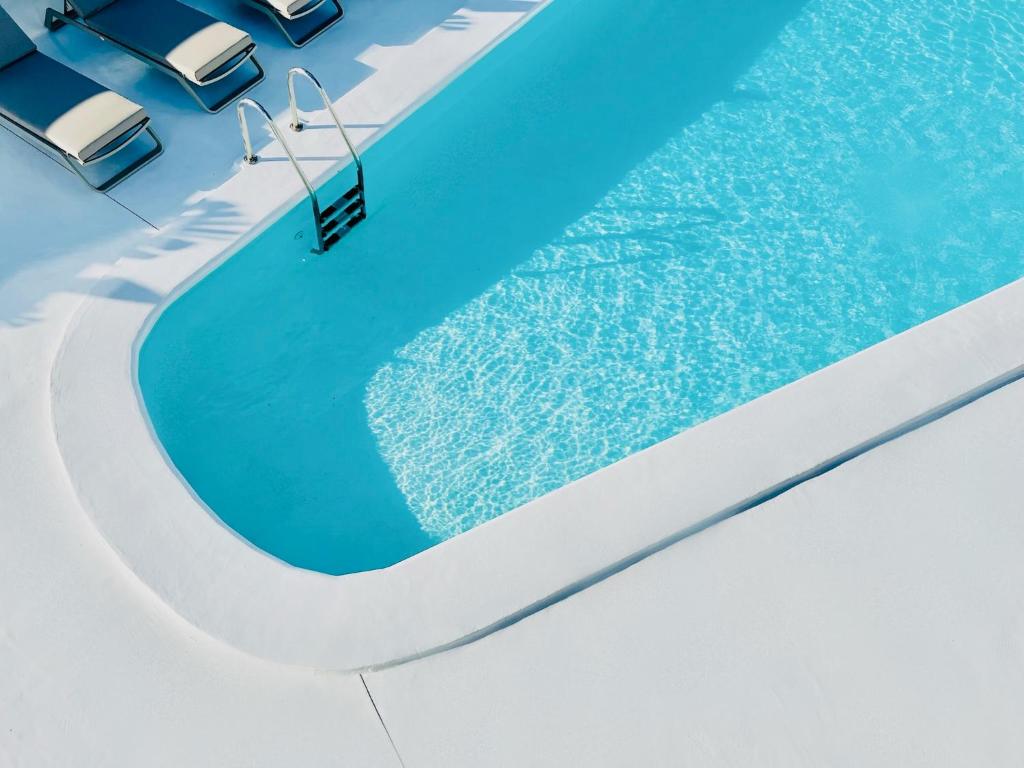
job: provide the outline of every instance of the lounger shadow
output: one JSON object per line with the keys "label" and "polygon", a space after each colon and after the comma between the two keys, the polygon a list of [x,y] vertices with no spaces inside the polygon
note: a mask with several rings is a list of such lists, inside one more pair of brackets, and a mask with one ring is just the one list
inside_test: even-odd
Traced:
{"label": "lounger shadow", "polygon": [[[344,10],[340,0],[242,0],[247,4],[269,16],[281,31],[290,44],[296,47],[302,47],[320,35],[344,17]],[[318,12],[329,5],[327,15]]]}
{"label": "lounger shadow", "polygon": [[[255,44],[248,34],[176,0],[64,0],[64,11],[47,8],[44,23],[51,32],[69,23],[107,42],[176,79],[205,111],[218,112],[263,80],[265,73],[254,56]],[[201,96],[202,89],[227,79],[249,62],[256,71],[227,94],[211,103]]]}
{"label": "lounger shadow", "polygon": [[[149,124],[150,120],[142,107],[38,51],[35,45],[6,12],[0,7],[0,116],[24,135],[52,150],[88,185],[100,191],[107,191],[161,154],[164,149]],[[143,135],[148,135],[154,146],[102,182],[93,183],[82,169],[104,162],[123,150]]]}

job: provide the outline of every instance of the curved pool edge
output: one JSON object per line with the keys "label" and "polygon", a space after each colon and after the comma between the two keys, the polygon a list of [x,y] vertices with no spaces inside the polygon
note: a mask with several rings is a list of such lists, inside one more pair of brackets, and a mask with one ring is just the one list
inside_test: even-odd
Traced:
{"label": "curved pool edge", "polygon": [[[146,259],[122,258],[97,288],[108,292],[86,297],[69,325],[51,372],[52,423],[65,467],[86,513],[126,565],[161,599],[194,626],[246,652],[279,662],[336,670],[364,670],[423,656],[483,636],[611,573],[849,451],[1020,370],[1024,352],[1024,281],[1019,281],[628,458],[385,570],[335,577],[294,568],[258,550],[225,526],[197,499],[169,461],[150,426],[137,386],[137,352],[148,327],[167,305],[303,197],[285,162],[258,166],[262,174],[281,183],[273,203],[244,188],[247,170],[235,175],[231,201],[249,227],[239,240],[196,239],[187,246],[145,247]],[[413,102],[411,107],[360,144],[363,150],[549,3],[541,0],[533,10]],[[156,306],[118,299],[117,287],[135,283],[165,298]],[[173,226],[157,237],[173,240]]]}
{"label": "curved pool edge", "polygon": [[200,275],[235,251],[207,243],[170,258],[120,261],[113,277],[148,285],[168,297],[157,308],[104,295],[87,297],[69,327],[52,372],[53,419],[58,444],[74,488],[97,528],[133,572],[166,603],[200,629],[244,651],[273,661],[334,670],[365,670],[416,658],[480,637],[604,577],[776,487],[827,464],[836,457],[1019,371],[1024,357],[1024,280],[1018,281],[678,435],[384,570],[335,577],[294,568],[256,549],[221,523],[193,494],[165,456],[142,408],[135,375],[138,344],[155,316]]}

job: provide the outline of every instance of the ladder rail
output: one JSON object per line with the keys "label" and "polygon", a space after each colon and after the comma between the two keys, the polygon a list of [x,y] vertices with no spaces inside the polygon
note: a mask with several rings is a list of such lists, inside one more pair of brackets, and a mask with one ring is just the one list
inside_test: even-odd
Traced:
{"label": "ladder rail", "polygon": [[359,188],[364,188],[364,178],[361,158],[337,114],[332,103],[321,84],[313,74],[305,68],[296,66],[289,69],[287,79],[291,120],[290,127],[297,132],[303,130],[303,124],[298,115],[295,81],[296,76],[304,77],[314,86],[352,156],[356,169]]}
{"label": "ladder rail", "polygon": [[302,170],[291,149],[273,119],[263,105],[251,98],[247,97],[240,100],[237,105],[236,111],[242,135],[244,148],[244,161],[251,165],[257,163],[260,158],[253,152],[248,125],[245,115],[245,107],[251,107],[261,114],[277,140],[283,147],[292,166],[304,184],[312,206],[318,245],[317,252],[324,252],[324,242],[321,224],[321,212],[318,198],[316,192],[306,175]]}
{"label": "ladder rail", "polygon": [[353,159],[357,174],[357,184],[323,210],[316,191],[303,170],[274,120],[263,105],[248,96],[237,103],[236,111],[242,136],[244,151],[244,162],[255,165],[259,159],[253,150],[246,114],[246,108],[254,109],[261,115],[276,139],[282,146],[293,168],[305,186],[312,207],[317,243],[314,253],[322,254],[336,243],[355,226],[367,218],[363,163],[323,87],[312,73],[301,67],[293,67],[288,72],[287,80],[292,131],[302,131],[304,126],[298,114],[295,84],[296,77],[303,77],[310,81],[320,96]]}

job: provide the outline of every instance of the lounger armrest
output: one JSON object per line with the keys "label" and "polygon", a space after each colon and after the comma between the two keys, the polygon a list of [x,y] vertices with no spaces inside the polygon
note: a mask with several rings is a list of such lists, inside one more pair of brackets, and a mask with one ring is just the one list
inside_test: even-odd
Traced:
{"label": "lounger armrest", "polygon": [[137,124],[102,148],[95,154],[82,160],[82,164],[87,166],[104,161],[116,154],[126,147],[142,132],[149,126],[150,118],[147,116],[143,121]]}
{"label": "lounger armrest", "polygon": [[246,63],[252,57],[257,45],[253,41],[235,56],[235,57],[211,72],[198,83],[205,86],[216,82],[229,76]]}
{"label": "lounger armrest", "polygon": [[294,11],[290,11],[286,9],[274,8],[280,12],[283,17],[289,20],[297,20],[315,12],[325,4],[328,0],[316,0],[310,4],[305,5]]}

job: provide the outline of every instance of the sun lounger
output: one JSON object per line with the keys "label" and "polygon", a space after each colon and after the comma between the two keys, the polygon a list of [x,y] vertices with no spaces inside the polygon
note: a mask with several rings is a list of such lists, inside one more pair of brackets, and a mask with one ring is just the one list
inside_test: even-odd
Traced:
{"label": "sun lounger", "polygon": [[[253,54],[256,46],[248,34],[176,0],[64,0],[64,12],[48,7],[45,18],[45,25],[53,31],[67,24],[83,29],[175,78],[207,112],[217,112],[249,90],[263,79],[264,73]],[[249,62],[256,73],[210,104],[201,94],[203,89],[230,77]]]}
{"label": "sun lounger", "polygon": [[340,0],[244,0],[247,4],[269,16],[282,32],[291,45],[297,47],[302,47],[314,39],[343,18],[344,11]]}
{"label": "sun lounger", "polygon": [[[0,116],[24,135],[52,150],[89,185],[101,191],[106,191],[162,153],[162,146],[149,124],[149,119],[142,107],[39,52],[34,44],[4,10],[0,7]],[[119,170],[103,182],[93,183],[82,170],[109,159],[144,134],[148,134],[155,147]]]}

